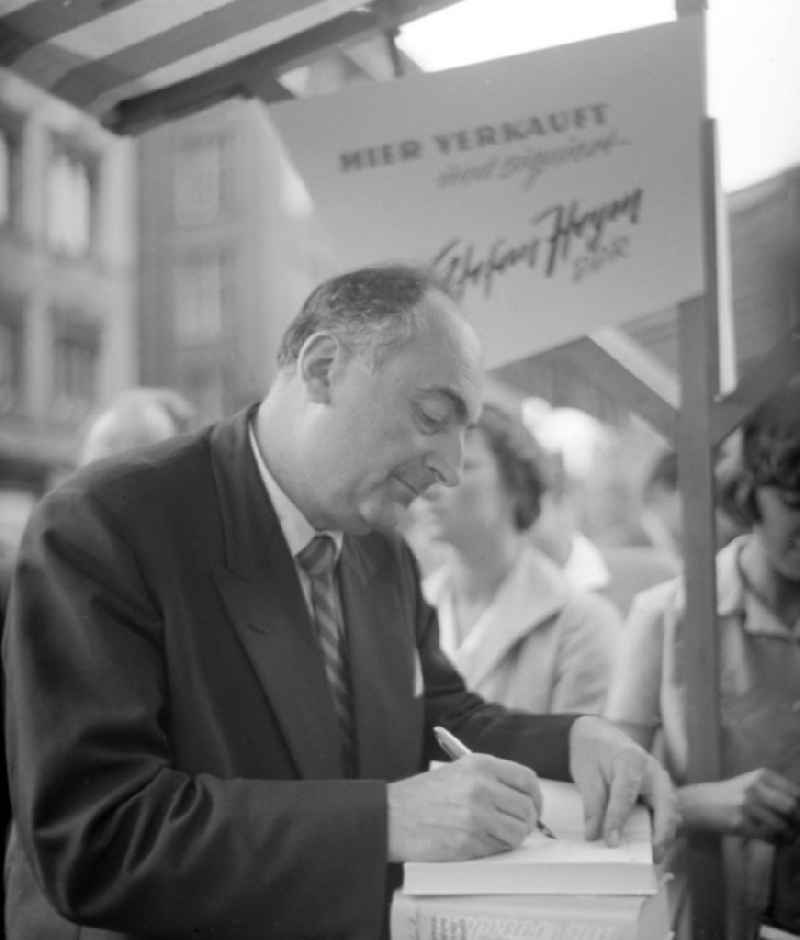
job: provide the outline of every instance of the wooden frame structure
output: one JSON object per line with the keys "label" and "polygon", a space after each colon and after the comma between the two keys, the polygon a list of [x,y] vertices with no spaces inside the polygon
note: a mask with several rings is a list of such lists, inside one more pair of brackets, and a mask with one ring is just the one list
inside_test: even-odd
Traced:
{"label": "wooden frame structure", "polygon": [[[109,42],[109,30],[103,27],[103,19],[135,12],[135,1],[85,0],[78,5],[57,0],[0,0],[0,64],[96,117],[101,125],[118,134],[137,134],[158,125],[208,107],[230,97],[256,97],[268,103],[293,97],[291,92],[281,81],[282,74],[327,50],[344,47],[372,37],[382,37],[389,74],[398,75],[409,62],[397,48],[394,40],[401,25],[450,5],[456,0],[303,0],[256,3],[239,2],[200,4],[196,15],[183,17],[179,24],[115,50]],[[245,54],[244,48],[226,62],[215,56],[206,62],[192,60],[231,39],[232,22],[240,25],[242,34],[279,25],[261,47]],[[157,82],[143,79],[164,69],[171,74]],[[168,36],[175,49],[164,48]],[[64,36],[69,45],[58,46]]]}
{"label": "wooden frame structure", "polygon": [[294,97],[279,81],[280,72],[328,48],[379,32],[387,38],[389,54],[396,74],[401,68],[400,59],[393,37],[402,24],[434,9],[448,5],[454,0],[428,0],[424,4],[414,0],[381,0],[371,7],[360,8],[291,37],[268,48],[166,88],[118,104],[102,122],[111,131],[122,134],[138,134],[155,125],[181,117],[231,97],[258,97],[266,104]]}

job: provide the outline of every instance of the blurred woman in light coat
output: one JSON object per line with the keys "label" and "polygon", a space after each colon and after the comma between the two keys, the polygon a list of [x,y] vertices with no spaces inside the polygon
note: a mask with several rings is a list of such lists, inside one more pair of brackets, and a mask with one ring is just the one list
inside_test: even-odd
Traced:
{"label": "blurred woman in light coat", "polygon": [[507,706],[539,712],[602,711],[620,623],[616,608],[601,596],[572,589],[558,567],[531,543],[528,531],[537,518],[546,475],[545,456],[522,422],[495,405],[487,405],[477,426],[467,433],[461,483],[455,487],[433,486],[417,509],[426,535],[449,548],[444,563],[424,580],[426,598],[438,608],[442,648],[449,654],[470,688],[487,698]]}

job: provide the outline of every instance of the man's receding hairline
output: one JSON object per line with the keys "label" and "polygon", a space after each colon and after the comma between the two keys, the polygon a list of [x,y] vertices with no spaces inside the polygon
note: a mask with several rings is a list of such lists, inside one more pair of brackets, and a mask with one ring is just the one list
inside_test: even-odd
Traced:
{"label": "man's receding hairline", "polygon": [[477,353],[481,354],[482,348],[478,334],[457,303],[447,291],[436,285],[431,285],[417,304],[412,310],[414,316],[417,333],[422,325],[430,327],[441,326],[453,328],[455,334],[459,334],[463,338],[469,338],[469,342],[474,342]]}
{"label": "man's receding hairline", "polygon": [[426,287],[424,292],[416,303],[398,310],[406,329],[396,324],[389,326],[391,338],[381,344],[380,336],[387,324],[379,325],[365,331],[361,350],[356,351],[356,355],[366,353],[375,359],[374,365],[385,362],[402,351],[409,345],[423,337],[425,330],[429,330],[445,324],[466,323],[450,295],[442,288],[434,283]]}

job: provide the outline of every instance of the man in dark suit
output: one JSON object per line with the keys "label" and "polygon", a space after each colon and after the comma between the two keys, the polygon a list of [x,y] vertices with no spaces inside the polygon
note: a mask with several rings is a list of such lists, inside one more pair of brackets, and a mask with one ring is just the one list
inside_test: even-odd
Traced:
{"label": "man in dark suit", "polygon": [[[481,410],[482,383],[478,341],[449,298],[422,272],[395,266],[356,271],[326,283],[313,293],[283,338],[277,378],[260,404],[203,432],[83,469],[43,500],[27,530],[12,594],[4,654],[8,691],[8,746],[15,821],[9,852],[7,921],[11,938],[75,937],[75,923],[86,938],[378,938],[385,929],[386,902],[403,860],[469,858],[517,845],[535,824],[540,800],[535,775],[576,779],[585,797],[588,830],[611,840],[639,794],[651,801],[659,842],[675,828],[671,788],[659,766],[629,739],[598,718],[513,714],[469,694],[438,646],[435,614],[422,599],[412,555],[391,531],[409,503],[432,483],[458,481],[464,431]],[[301,561],[314,537],[336,548],[335,592],[322,600]],[[430,730],[441,723],[479,752],[431,773],[425,767],[438,753]],[[332,675],[321,622],[340,609],[340,671]]]}

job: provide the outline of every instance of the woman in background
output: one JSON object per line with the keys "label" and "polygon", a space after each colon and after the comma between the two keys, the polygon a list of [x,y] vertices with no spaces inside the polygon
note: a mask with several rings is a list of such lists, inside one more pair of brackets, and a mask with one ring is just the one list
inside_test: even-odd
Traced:
{"label": "woman in background", "polygon": [[[717,554],[717,625],[718,633],[722,780],[687,785],[685,598],[681,579],[650,589],[637,597],[625,628],[605,715],[623,726],[643,746],[652,747],[657,735],[666,765],[678,787],[678,801],[685,828],[722,833],[727,886],[728,940],[751,940],[761,919],[800,932],[800,379],[770,399],[744,424],[737,501],[753,528],[727,545]],[[684,894],[681,876],[675,880],[676,923]],[[677,854],[672,868],[682,876],[683,860]],[[680,917],[679,938],[688,930],[683,913]]]}
{"label": "woman in background", "polygon": [[418,510],[427,535],[450,548],[445,562],[423,582],[426,596],[438,609],[442,648],[449,654],[470,688],[488,699],[508,706],[539,712],[590,712],[602,710],[621,619],[611,603],[596,595],[574,591],[554,563],[532,545],[528,532],[538,516],[540,499],[545,487],[544,455],[522,422],[495,405],[487,405],[477,426],[467,433],[461,483],[453,488],[434,486],[422,500]]}

